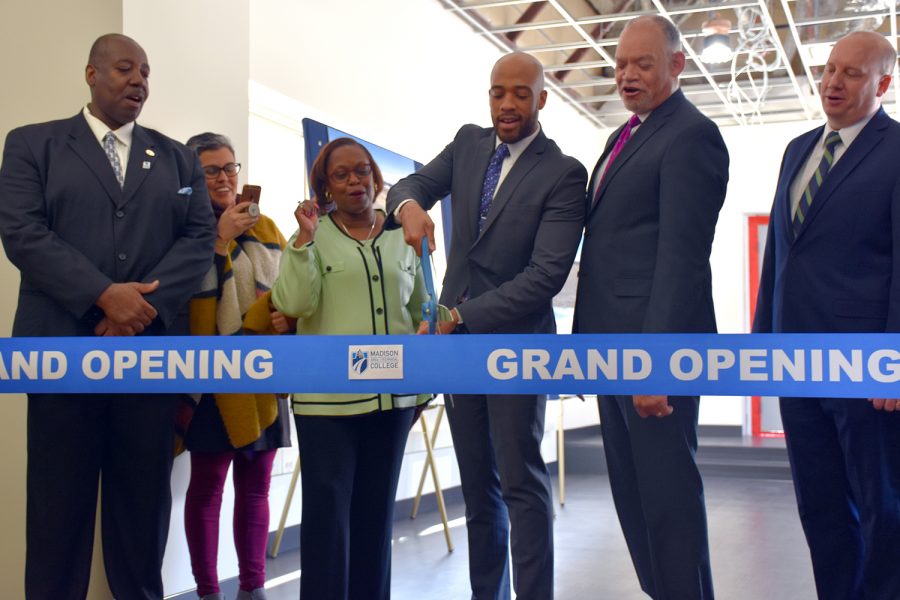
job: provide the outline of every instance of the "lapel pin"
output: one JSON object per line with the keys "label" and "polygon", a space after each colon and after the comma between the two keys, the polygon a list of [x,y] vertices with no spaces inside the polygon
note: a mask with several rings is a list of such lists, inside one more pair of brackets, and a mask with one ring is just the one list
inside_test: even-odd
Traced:
{"label": "lapel pin", "polygon": [[148,149],[145,150],[145,154],[148,156],[153,157],[156,155],[154,151],[153,150],[148,148]]}
{"label": "lapel pin", "polygon": [[151,168],[151,162],[149,161],[143,161],[142,166],[142,168],[146,170]]}

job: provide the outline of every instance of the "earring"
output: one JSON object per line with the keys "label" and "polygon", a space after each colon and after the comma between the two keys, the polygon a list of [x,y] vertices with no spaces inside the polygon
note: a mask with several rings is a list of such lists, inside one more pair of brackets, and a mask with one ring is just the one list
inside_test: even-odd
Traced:
{"label": "earring", "polygon": [[332,197],[332,195],[330,191],[326,191],[325,194],[325,198],[326,200],[330,200]]}

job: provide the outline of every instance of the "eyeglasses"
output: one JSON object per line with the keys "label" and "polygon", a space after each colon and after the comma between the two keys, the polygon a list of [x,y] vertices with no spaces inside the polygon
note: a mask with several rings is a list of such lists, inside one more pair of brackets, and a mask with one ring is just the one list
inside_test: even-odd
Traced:
{"label": "eyeglasses", "polygon": [[373,167],[369,164],[363,164],[351,170],[340,169],[330,174],[329,177],[334,183],[344,183],[349,179],[350,173],[354,173],[360,181],[368,177],[372,174]]}
{"label": "eyeglasses", "polygon": [[216,178],[223,170],[227,176],[233,176],[238,174],[241,169],[241,163],[228,163],[221,167],[215,165],[211,165],[203,167],[203,170],[206,176],[210,178]]}

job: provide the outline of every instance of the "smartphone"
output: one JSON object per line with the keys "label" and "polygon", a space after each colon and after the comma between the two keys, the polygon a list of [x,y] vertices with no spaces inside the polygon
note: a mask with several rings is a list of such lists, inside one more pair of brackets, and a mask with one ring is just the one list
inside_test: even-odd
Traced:
{"label": "smartphone", "polygon": [[240,202],[249,201],[255,204],[259,204],[261,192],[261,187],[257,185],[244,184],[240,197]]}

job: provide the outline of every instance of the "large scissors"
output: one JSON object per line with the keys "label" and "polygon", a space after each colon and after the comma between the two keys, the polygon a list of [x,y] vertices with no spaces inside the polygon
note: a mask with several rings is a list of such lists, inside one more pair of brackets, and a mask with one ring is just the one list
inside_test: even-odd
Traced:
{"label": "large scissors", "polygon": [[422,305],[422,320],[428,324],[428,333],[431,334],[435,333],[437,327],[438,311],[438,306],[435,291],[430,258],[428,236],[423,236],[422,241],[421,264],[421,268],[424,273],[425,286],[426,290],[426,298]]}

